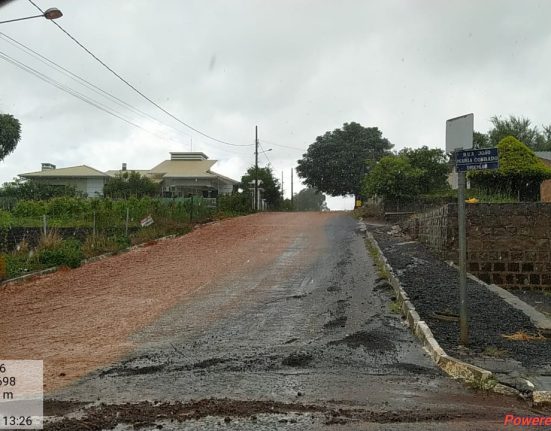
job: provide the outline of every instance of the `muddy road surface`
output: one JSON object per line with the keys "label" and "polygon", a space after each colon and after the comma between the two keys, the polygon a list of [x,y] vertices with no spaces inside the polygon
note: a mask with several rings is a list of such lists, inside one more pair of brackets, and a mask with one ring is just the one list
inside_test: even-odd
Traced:
{"label": "muddy road surface", "polygon": [[516,399],[477,392],[447,378],[434,365],[390,305],[391,291],[379,280],[355,220],[343,213],[281,213],[253,215],[204,226],[188,235],[62,273],[56,273],[26,284],[4,288],[0,294],[11,310],[2,316],[1,358],[45,359],[47,430],[159,429],[256,430],[355,429],[364,430],[499,429],[506,414],[529,415],[538,413]]}

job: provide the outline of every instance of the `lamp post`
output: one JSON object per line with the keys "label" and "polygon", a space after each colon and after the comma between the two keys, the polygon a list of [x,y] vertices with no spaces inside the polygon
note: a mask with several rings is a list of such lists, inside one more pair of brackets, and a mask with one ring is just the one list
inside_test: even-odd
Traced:
{"label": "lamp post", "polygon": [[43,17],[49,20],[54,20],[59,18],[63,16],[62,12],[58,9],[54,7],[55,8],[50,8],[46,10],[43,14],[26,17],[8,20],[2,21],[0,21],[0,24],[8,23],[13,22]]}

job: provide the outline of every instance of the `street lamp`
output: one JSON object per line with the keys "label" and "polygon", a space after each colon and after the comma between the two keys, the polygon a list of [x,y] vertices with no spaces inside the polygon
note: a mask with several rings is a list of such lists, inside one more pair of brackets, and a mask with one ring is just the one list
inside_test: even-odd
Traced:
{"label": "street lamp", "polygon": [[53,7],[55,8],[50,8],[46,10],[43,14],[32,16],[20,18],[9,20],[4,21],[0,21],[0,24],[8,23],[18,21],[26,20],[36,18],[43,17],[50,20],[54,20],[59,18],[63,16],[62,12],[57,8]]}

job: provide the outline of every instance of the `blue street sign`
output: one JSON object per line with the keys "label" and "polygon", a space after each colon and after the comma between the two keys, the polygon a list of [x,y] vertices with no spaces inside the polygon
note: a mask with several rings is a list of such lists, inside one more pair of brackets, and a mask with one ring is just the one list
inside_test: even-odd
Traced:
{"label": "blue street sign", "polygon": [[484,149],[462,150],[456,152],[456,171],[459,172],[474,170],[497,169],[499,167],[498,148],[486,148]]}

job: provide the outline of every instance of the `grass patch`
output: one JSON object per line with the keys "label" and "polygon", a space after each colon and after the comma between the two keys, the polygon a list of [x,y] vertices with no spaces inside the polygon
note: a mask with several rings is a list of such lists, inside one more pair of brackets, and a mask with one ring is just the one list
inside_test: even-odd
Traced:
{"label": "grass patch", "polygon": [[375,264],[377,268],[377,272],[378,276],[387,280],[390,280],[390,275],[382,258],[382,256],[378,248],[371,239],[367,238],[365,242],[368,252],[373,259]]}
{"label": "grass patch", "polygon": [[546,337],[539,333],[536,335],[530,334],[524,331],[517,331],[516,333],[509,335],[502,334],[502,337],[508,340],[517,341],[539,341],[546,340]]}
{"label": "grass patch", "polygon": [[396,314],[402,314],[401,304],[397,301],[391,301],[389,305],[389,309],[391,313]]}
{"label": "grass patch", "polygon": [[489,378],[484,380],[479,380],[471,381],[467,383],[469,387],[473,388],[471,389],[486,391],[491,391],[496,385],[498,383],[496,379],[492,377]]}

